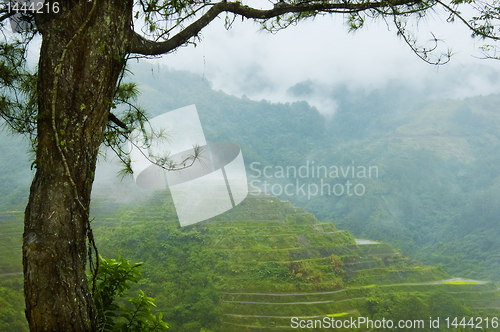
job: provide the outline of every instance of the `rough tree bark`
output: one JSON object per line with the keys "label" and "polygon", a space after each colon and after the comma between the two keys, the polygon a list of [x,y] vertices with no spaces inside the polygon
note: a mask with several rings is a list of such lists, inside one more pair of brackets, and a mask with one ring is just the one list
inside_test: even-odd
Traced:
{"label": "rough tree bark", "polygon": [[91,1],[59,1],[62,14],[55,18],[48,15],[37,17],[37,25],[43,37],[39,62],[38,101],[39,112],[37,125],[38,143],[36,154],[37,166],[26,210],[23,250],[24,280],[24,289],[26,301],[26,314],[31,331],[95,331],[95,312],[86,277],[87,229],[90,196],[98,152],[119,76],[123,69],[126,45],[130,32],[132,2],[127,0]]}

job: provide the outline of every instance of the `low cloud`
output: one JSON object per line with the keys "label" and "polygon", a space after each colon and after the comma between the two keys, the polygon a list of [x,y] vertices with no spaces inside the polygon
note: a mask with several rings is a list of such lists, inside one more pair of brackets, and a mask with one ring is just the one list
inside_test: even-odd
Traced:
{"label": "low cloud", "polygon": [[[347,86],[351,90],[374,90],[396,80],[403,82],[411,89],[422,91],[427,90],[433,98],[457,98],[499,92],[499,67],[496,61],[478,59],[477,46],[470,37],[470,32],[459,24],[448,24],[436,15],[428,20],[428,25],[419,24],[419,41],[430,46],[431,31],[445,42],[440,42],[440,51],[446,52],[449,47],[454,53],[450,64],[442,66],[432,66],[419,59],[401,39],[383,23],[371,23],[366,27],[354,33],[347,33],[341,16],[321,17],[293,26],[276,34],[260,31],[258,25],[250,21],[236,22],[231,30],[227,31],[223,28],[223,22],[214,22],[203,33],[202,40],[197,47],[186,47],[155,61],[174,69],[188,70],[200,74],[213,84],[213,88],[240,97],[244,95],[253,100],[265,99],[274,102],[291,102],[299,100],[306,100],[324,114],[331,115],[336,111],[336,101],[326,98],[328,89],[340,84]],[[307,96],[298,97],[290,93],[289,89],[299,82],[314,81],[314,90]]]}

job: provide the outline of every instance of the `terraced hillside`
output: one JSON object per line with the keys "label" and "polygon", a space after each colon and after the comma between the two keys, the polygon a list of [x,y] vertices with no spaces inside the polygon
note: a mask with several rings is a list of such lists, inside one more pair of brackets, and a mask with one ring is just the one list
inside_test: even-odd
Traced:
{"label": "terraced hillside", "polygon": [[20,211],[7,211],[9,212],[0,213],[0,279],[3,275],[4,278],[9,277],[22,275],[22,268],[21,264],[22,260],[22,251],[21,253],[23,222],[24,214]]}
{"label": "terraced hillside", "polygon": [[[441,317],[441,331],[451,331],[444,324],[445,317],[500,317],[500,295],[494,283],[453,279],[438,268],[421,264],[382,243],[354,239],[349,232],[336,229],[332,222],[320,222],[311,214],[273,197],[250,195],[236,208],[210,220],[181,229],[176,224],[174,207],[166,196],[157,194],[145,203],[131,210],[119,207],[106,215],[104,205],[95,209],[100,212],[95,221],[96,233],[102,253],[109,258],[119,253],[128,259],[144,261],[144,275],[146,279],[141,288],[157,299],[158,306],[176,331],[199,331],[202,327],[215,331],[292,331],[292,318],[314,321],[323,319],[356,320],[360,317],[382,320],[424,321],[424,330],[430,331],[429,318]],[[339,330],[367,331],[376,329],[364,325]]]}
{"label": "terraced hillside", "polygon": [[22,253],[21,249],[22,245],[23,220],[24,214],[20,211],[5,211],[0,214],[0,332],[21,332],[28,331],[28,326],[24,314],[24,299],[22,289],[23,285],[22,274]]}
{"label": "terraced hillside", "polygon": [[[251,195],[236,208],[208,221],[182,229],[178,227],[172,202],[166,194],[156,194],[135,204],[122,204],[106,199],[96,199],[93,209],[96,218],[94,222],[95,231],[102,256],[112,257],[119,253],[131,261],[144,261],[143,273],[145,278],[140,287],[156,299],[158,309],[165,314],[165,320],[171,322],[173,331],[199,331],[203,328],[213,331],[293,331],[292,324],[313,324],[318,321],[371,319],[375,322],[385,320],[412,322],[423,320],[424,328],[417,331],[430,331],[428,317],[439,318],[442,331],[458,330],[452,326],[447,328],[444,319],[448,317],[500,317],[500,295],[495,285],[489,282],[453,279],[436,267],[423,265],[403,255],[386,244],[372,241],[354,239],[349,232],[336,229],[333,223],[319,221],[311,214],[273,197]],[[0,314],[8,316],[7,323],[0,325],[0,331],[27,331],[22,315],[22,280],[20,255],[22,227],[22,212],[12,211],[0,215]],[[364,324],[352,328],[336,329],[344,331],[361,331],[380,330]],[[485,331],[498,330],[490,325]]]}

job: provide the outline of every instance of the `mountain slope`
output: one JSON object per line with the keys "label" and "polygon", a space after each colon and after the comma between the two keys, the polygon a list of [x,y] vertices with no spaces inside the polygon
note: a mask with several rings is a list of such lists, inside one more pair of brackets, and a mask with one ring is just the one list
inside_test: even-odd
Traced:
{"label": "mountain slope", "polygon": [[[273,194],[306,208],[321,219],[334,220],[339,227],[349,230],[359,237],[367,237],[388,242],[425,262],[442,265],[447,271],[471,277],[499,280],[500,227],[495,220],[500,211],[496,198],[500,193],[500,153],[500,115],[497,110],[500,95],[481,96],[462,100],[429,100],[426,95],[396,82],[369,92],[349,89],[345,86],[331,87],[325,98],[332,98],[338,103],[338,110],[329,121],[305,103],[275,104],[264,101],[257,102],[239,98],[212,91],[208,82],[193,74],[174,72],[162,67],[160,77],[154,80],[145,70],[138,71],[144,94],[140,101],[155,115],[172,109],[193,103],[197,106],[207,139],[211,141],[231,141],[241,146],[252,189],[272,191],[272,186],[276,184]],[[275,171],[279,167],[300,167],[313,164],[322,167],[377,167],[377,176],[360,178],[348,172],[346,176],[316,178],[296,176],[287,177],[261,172],[268,166]],[[298,190],[302,185],[320,188],[325,183],[347,189],[346,182],[366,188],[364,195],[332,194],[308,195],[307,191]],[[307,82],[291,87],[290,93],[298,98],[308,99],[315,89],[314,82]],[[291,183],[296,190],[291,194],[285,194],[281,189]]]}
{"label": "mountain slope", "polygon": [[[438,268],[421,264],[392,249],[388,245],[371,241],[356,241],[349,232],[336,229],[332,222],[320,222],[311,214],[273,197],[252,194],[234,209],[212,219],[182,229],[178,227],[172,202],[168,194],[158,193],[132,207],[127,205],[110,214],[96,215],[95,232],[102,254],[111,257],[119,253],[130,259],[144,261],[144,275],[147,279],[140,287],[156,298],[160,310],[166,313],[166,320],[172,323],[176,331],[199,331],[200,327],[216,331],[247,331],[293,330],[291,317],[307,317],[304,319],[329,319],[336,317],[356,320],[360,317],[391,319],[396,322],[402,319],[423,319],[427,321],[430,315],[436,317],[431,307],[442,307],[441,312],[466,316],[473,315],[498,315],[500,294],[493,283],[485,282],[450,280],[449,276]],[[98,200],[102,206],[108,206],[107,200]],[[411,308],[416,302],[420,309],[415,311]],[[366,326],[360,331],[369,331]]]}

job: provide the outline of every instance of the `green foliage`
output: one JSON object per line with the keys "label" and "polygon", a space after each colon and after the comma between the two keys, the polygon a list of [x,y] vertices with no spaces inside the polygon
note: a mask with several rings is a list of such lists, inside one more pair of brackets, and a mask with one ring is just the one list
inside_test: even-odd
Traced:
{"label": "green foliage", "polygon": [[[144,261],[143,270],[146,278],[140,287],[147,293],[153,293],[162,312],[174,331],[199,332],[202,328],[217,331],[239,331],[240,325],[286,326],[290,321],[280,317],[340,314],[391,319],[428,319],[434,309],[433,305],[439,305],[454,313],[469,313],[469,307],[477,303],[470,292],[476,291],[483,307],[495,302],[498,296],[493,285],[443,285],[441,281],[450,277],[438,269],[420,264],[396,252],[384,244],[354,246],[350,233],[336,230],[331,223],[320,223],[314,216],[271,197],[249,197],[234,209],[202,223],[180,229],[172,211],[173,203],[169,194],[157,193],[134,205],[96,218],[95,225],[96,238],[107,255],[120,251],[133,258]],[[432,297],[445,287],[455,287],[443,296]],[[295,303],[295,305],[283,305],[279,303]],[[111,219],[111,223],[101,224]]]}
{"label": "green foliage", "polygon": [[429,308],[431,313],[433,317],[439,318],[444,321],[448,317],[466,317],[471,315],[471,311],[462,302],[455,298],[450,294],[446,292],[442,291],[438,291],[429,297]]}
{"label": "green foliage", "polygon": [[22,41],[0,42],[0,116],[5,122],[1,124],[14,133],[19,133],[28,137],[32,143],[35,143],[34,137],[36,136],[35,126],[36,122],[35,117],[37,109],[36,104],[37,92],[36,94],[37,75],[30,72],[26,65],[26,47],[31,37],[26,37],[26,40]]}
{"label": "green foliage", "polygon": [[24,299],[22,291],[22,281],[18,280],[13,280],[8,282],[2,281],[2,286],[0,286],[0,331],[4,332],[23,332],[28,331],[28,326],[24,314]]}
{"label": "green foliage", "polygon": [[132,304],[132,308],[123,307],[118,309],[121,313],[117,315],[125,320],[121,322],[119,320],[110,331],[121,331],[125,332],[130,331],[165,331],[170,327],[167,323],[163,321],[163,315],[161,312],[158,317],[151,313],[151,308],[156,306],[153,299],[150,297],[146,297],[142,291],[139,291],[139,295],[135,298],[127,300]]}
{"label": "green foliage", "polygon": [[[412,320],[410,321],[426,319],[427,320],[430,315],[428,305],[419,297],[415,295],[403,295],[391,292],[380,292],[380,289],[372,292],[370,296],[366,298],[364,305],[365,305],[371,318],[375,320],[390,319],[394,322]],[[392,329],[388,329],[388,331],[403,331],[396,326]]]}
{"label": "green foliage", "polygon": [[[414,322],[418,320],[424,320],[426,328],[421,328],[418,330],[431,331],[449,331],[444,323],[445,319],[449,317],[470,317],[472,312],[455,297],[441,289],[433,292],[429,295],[424,293],[412,294],[399,293],[392,291],[386,291],[376,288],[370,292],[364,301],[363,305],[370,318],[375,319],[390,319],[396,322],[401,320]],[[430,316],[434,320],[439,318],[441,322],[440,328],[436,329],[429,328],[428,320]],[[388,329],[388,331],[405,331],[396,326],[392,329]]]}
{"label": "green foliage", "polygon": [[155,222],[152,212],[162,206],[154,199],[133,214],[137,221],[125,228],[111,229],[111,233],[97,235],[97,240],[100,244],[101,252],[107,255],[114,255],[117,250],[128,257],[145,262],[143,266],[145,277],[140,286],[147,294],[153,294],[166,321],[171,325],[173,330],[180,331],[199,332],[201,328],[212,330],[218,326],[220,313],[217,307],[219,303],[219,293],[215,288],[215,283],[220,278],[219,273],[227,269],[226,256],[221,252],[205,250],[203,246],[204,237],[194,226],[181,229],[171,223]]}
{"label": "green foliage", "polygon": [[249,272],[258,278],[265,279],[273,279],[277,282],[284,281],[291,278],[290,270],[283,264],[278,264],[280,263],[269,261],[271,262],[265,262],[259,265],[254,269]]}
{"label": "green foliage", "polygon": [[142,263],[131,264],[127,261],[118,256],[118,259],[105,259],[99,256],[99,267],[95,287],[92,287],[97,314],[98,330],[103,331],[116,332],[121,331],[126,332],[131,331],[142,332],[165,331],[170,327],[163,319],[163,315],[161,312],[157,318],[151,311],[155,306],[153,298],[145,296],[143,291],[139,289],[139,294],[135,297],[128,299],[128,306],[119,301],[120,298],[128,297],[127,291],[131,288],[132,284],[138,283],[141,276],[140,268]]}

